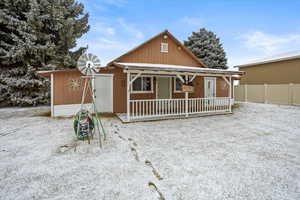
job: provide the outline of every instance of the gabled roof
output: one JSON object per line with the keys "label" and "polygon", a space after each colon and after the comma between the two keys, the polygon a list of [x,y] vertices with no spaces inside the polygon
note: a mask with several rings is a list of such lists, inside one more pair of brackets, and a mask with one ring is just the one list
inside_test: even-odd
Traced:
{"label": "gabled roof", "polygon": [[277,62],[286,60],[290,60],[300,58],[300,49],[299,51],[295,51],[281,54],[276,55],[262,59],[255,60],[251,62],[239,65],[234,66],[236,67],[245,67],[254,65],[258,65],[263,64]]}
{"label": "gabled roof", "polygon": [[153,37],[141,44],[129,51],[113,60],[108,63],[107,66],[109,66],[116,62],[119,62],[121,58],[122,58],[127,55],[137,50],[146,44],[152,41],[158,37],[165,34],[170,38],[178,45],[189,55],[198,63],[202,66],[206,68],[208,68],[208,66],[207,66],[198,58],[186,47],[178,40],[167,30],[166,30],[162,32]]}

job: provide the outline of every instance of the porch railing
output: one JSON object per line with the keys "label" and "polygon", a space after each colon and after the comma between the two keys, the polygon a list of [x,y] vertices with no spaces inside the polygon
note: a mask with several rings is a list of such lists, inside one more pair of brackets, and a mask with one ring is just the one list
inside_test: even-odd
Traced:
{"label": "porch railing", "polygon": [[216,97],[214,98],[200,98],[178,99],[156,99],[134,100],[130,100],[130,111],[128,120],[135,119],[139,119],[152,118],[172,116],[180,116],[184,115],[187,116],[191,114],[212,113],[221,113],[230,112],[231,99],[228,97]]}

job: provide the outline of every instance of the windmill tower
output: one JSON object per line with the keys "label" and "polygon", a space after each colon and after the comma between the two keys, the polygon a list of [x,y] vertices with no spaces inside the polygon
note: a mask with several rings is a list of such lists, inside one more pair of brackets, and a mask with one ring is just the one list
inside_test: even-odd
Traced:
{"label": "windmill tower", "polygon": [[[75,120],[77,120],[76,127],[75,126],[76,131],[77,139],[79,135],[82,127],[81,122],[82,118],[83,120],[83,115],[85,115],[89,111],[95,114],[92,118],[92,122],[94,127],[93,129],[98,133],[99,139],[99,144],[102,149],[102,141],[107,139],[106,138],[106,134],[95,104],[95,92],[92,86],[93,79],[95,78],[95,74],[100,70],[101,64],[100,59],[96,56],[90,53],[86,54],[82,54],[78,60],[77,65],[78,70],[85,76],[80,77],[84,80],[84,85],[81,100],[81,104],[79,112],[77,112]],[[88,108],[85,104],[85,100],[89,95],[91,98],[92,104],[92,108]],[[93,132],[91,135],[87,135],[88,140],[93,137]]]}

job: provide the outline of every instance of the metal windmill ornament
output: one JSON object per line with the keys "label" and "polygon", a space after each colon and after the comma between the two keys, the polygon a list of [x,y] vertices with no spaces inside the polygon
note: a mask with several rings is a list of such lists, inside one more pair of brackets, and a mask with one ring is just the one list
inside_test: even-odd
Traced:
{"label": "metal windmill ornament", "polygon": [[[80,72],[85,75],[80,78],[84,79],[84,85],[82,93],[80,110],[76,113],[76,117],[74,119],[74,124],[77,126],[73,128],[76,130],[76,135],[78,139],[82,139],[87,138],[90,143],[90,138],[93,138],[94,132],[97,132],[99,136],[98,138],[100,147],[102,147],[102,140],[106,140],[106,134],[96,107],[95,102],[95,90],[92,85],[92,81],[95,77],[95,74],[100,71],[101,64],[100,60],[95,54],[87,53],[89,54],[84,54],[80,56],[77,62],[77,67]],[[87,106],[85,100],[87,96],[90,96],[91,102],[92,104],[91,109],[84,108]],[[88,118],[90,119],[90,123],[86,123]],[[89,131],[84,131],[87,126]],[[91,115],[89,109],[93,114],[95,115]],[[84,121],[85,123],[81,122]]]}
{"label": "metal windmill ornament", "polygon": [[82,54],[79,58],[77,62],[77,66],[80,72],[84,74],[85,75],[89,76],[93,75],[98,72],[101,66],[101,62],[99,58],[95,55],[90,53],[86,54]]}

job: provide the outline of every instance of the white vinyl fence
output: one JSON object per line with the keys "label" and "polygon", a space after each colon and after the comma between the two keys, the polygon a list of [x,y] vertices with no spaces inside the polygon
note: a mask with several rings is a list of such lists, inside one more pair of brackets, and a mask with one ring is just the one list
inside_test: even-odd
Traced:
{"label": "white vinyl fence", "polygon": [[212,113],[217,113],[230,112],[230,102],[231,102],[229,97],[217,97],[213,98],[192,98],[186,99],[157,99],[135,100],[130,100],[130,111],[129,115],[130,119],[140,119],[161,117],[174,116],[180,116],[184,115],[187,116],[191,114]]}
{"label": "white vinyl fence", "polygon": [[300,105],[300,84],[254,84],[250,85],[241,85],[235,86],[234,90],[235,96],[235,101],[241,101],[261,103],[281,104],[290,105]]}

